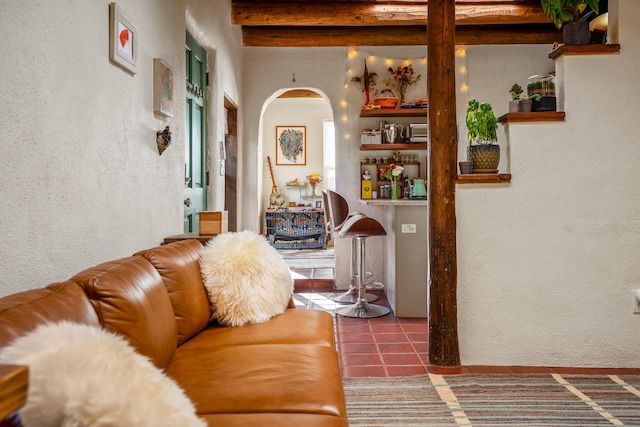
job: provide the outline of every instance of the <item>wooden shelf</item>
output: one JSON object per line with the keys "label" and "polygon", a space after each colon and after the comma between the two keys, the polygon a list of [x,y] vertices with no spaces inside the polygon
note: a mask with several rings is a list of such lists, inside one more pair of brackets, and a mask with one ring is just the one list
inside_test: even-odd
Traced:
{"label": "wooden shelf", "polygon": [[508,123],[547,122],[565,121],[565,112],[548,112],[544,111],[542,112],[528,112],[508,113],[499,117],[498,120],[501,124]]}
{"label": "wooden shelf", "polygon": [[427,118],[427,108],[397,108],[393,109],[362,109],[359,117],[422,117]]}
{"label": "wooden shelf", "polygon": [[376,150],[427,150],[427,144],[419,144],[417,143],[413,144],[409,144],[396,143],[392,144],[361,144],[360,149],[361,151]]}
{"label": "wooden shelf", "polygon": [[511,173],[490,173],[488,174],[461,174],[457,176],[457,184],[469,184],[492,183],[509,183],[511,180]]}
{"label": "wooden shelf", "polygon": [[598,44],[576,45],[568,45],[564,44],[553,50],[548,55],[548,57],[554,60],[558,59],[563,56],[588,55],[619,54],[620,49],[620,44]]}

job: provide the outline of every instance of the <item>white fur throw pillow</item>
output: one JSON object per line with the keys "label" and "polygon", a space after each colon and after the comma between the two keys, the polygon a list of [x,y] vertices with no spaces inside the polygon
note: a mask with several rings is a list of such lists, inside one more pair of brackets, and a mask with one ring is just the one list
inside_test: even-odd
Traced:
{"label": "white fur throw pillow", "polygon": [[209,241],[201,256],[200,263],[204,284],[207,289],[212,309],[212,317],[221,324],[229,326],[237,326],[263,322],[285,311],[293,292],[293,280],[289,268],[277,252],[264,237],[251,231],[222,233]]}
{"label": "white fur throw pillow", "polygon": [[22,424],[26,427],[103,427],[178,426],[203,427],[207,424],[197,417],[192,403],[174,381],[166,376],[147,358],[136,352],[123,338],[100,328],[65,321],[43,325],[16,340],[0,351],[0,362],[29,366],[29,384],[27,401],[20,413]]}

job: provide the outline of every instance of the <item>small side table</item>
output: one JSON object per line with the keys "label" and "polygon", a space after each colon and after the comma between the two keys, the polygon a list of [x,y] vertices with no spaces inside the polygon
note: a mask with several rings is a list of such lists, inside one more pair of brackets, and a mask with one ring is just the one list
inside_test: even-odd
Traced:
{"label": "small side table", "polygon": [[163,244],[166,244],[183,240],[190,239],[196,239],[200,241],[204,245],[211,239],[217,235],[213,234],[209,234],[189,233],[183,233],[185,234],[180,234],[172,236],[166,237],[163,242]]}
{"label": "small side table", "polygon": [[0,365],[0,425],[8,417],[16,412],[26,403],[28,386],[28,366]]}

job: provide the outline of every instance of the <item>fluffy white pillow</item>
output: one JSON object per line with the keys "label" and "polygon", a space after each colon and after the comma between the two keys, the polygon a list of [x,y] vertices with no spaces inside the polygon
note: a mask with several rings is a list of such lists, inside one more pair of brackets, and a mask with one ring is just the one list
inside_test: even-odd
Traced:
{"label": "fluffy white pillow", "polygon": [[27,401],[20,414],[24,427],[103,427],[178,426],[203,427],[207,424],[197,417],[192,403],[174,381],[166,376],[147,358],[139,354],[123,338],[100,328],[68,322],[45,324],[16,340],[0,351],[0,363],[29,365],[29,385]]}
{"label": "fluffy white pillow", "polygon": [[200,263],[204,284],[207,289],[212,308],[212,317],[222,325],[235,326],[263,322],[285,311],[293,292],[293,280],[289,268],[277,252],[264,237],[251,231],[222,233],[209,241],[201,256]]}

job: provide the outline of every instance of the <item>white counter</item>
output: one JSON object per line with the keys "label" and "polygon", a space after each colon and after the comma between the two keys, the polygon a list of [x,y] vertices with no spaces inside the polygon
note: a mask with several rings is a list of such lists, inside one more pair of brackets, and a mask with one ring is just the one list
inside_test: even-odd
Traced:
{"label": "white counter", "polygon": [[[385,269],[385,291],[392,310],[396,317],[408,317],[427,318],[427,310],[428,255],[427,250],[428,241],[427,200],[396,199],[360,199],[361,204],[382,206],[384,210],[384,219],[382,224],[386,231],[384,257]],[[410,226],[415,232],[402,232],[402,224]]]}
{"label": "white counter", "polygon": [[397,200],[380,198],[378,199],[359,199],[362,204],[374,206],[427,206],[427,199],[420,200],[422,199],[411,200],[413,199],[395,199]]}

